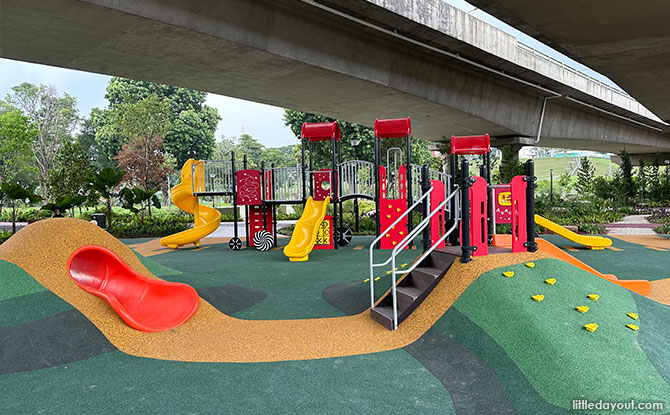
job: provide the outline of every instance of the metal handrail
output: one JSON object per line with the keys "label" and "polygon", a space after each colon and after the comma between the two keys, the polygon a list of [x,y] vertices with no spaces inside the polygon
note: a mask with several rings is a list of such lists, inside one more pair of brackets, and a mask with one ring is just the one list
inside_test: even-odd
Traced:
{"label": "metal handrail", "polygon": [[[374,291],[374,268],[386,265],[391,261],[392,285],[391,290],[393,307],[393,323],[394,331],[397,327],[397,303],[396,288],[397,284],[395,260],[398,253],[414,239],[430,222],[433,216],[443,209],[452,198],[456,198],[457,205],[460,188],[458,187],[428,215],[393,249],[389,258],[384,263],[374,264],[373,251],[374,245],[380,240],[382,236],[394,226],[421,201],[426,197],[426,203],[430,203],[430,197],[433,187],[431,187],[417,202],[383,232],[373,242],[370,247],[370,282],[371,308],[374,307],[375,300]],[[423,254],[409,269],[402,271],[405,273],[411,272],[424,259],[443,241],[452,233],[458,224],[456,219],[451,228],[436,242],[427,250]]]}
{"label": "metal handrail", "polygon": [[[397,280],[396,259],[397,253],[410,243],[410,242],[418,233],[417,231],[410,239],[410,233],[396,246],[392,252],[391,261],[392,285],[392,298],[393,310],[394,330],[396,329],[398,324],[397,319],[397,301],[396,288]],[[442,238],[432,245],[429,249],[424,252],[420,258],[415,261],[409,268],[403,271],[403,273],[408,273],[412,271],[455,229],[458,224],[458,221],[454,221],[454,223],[450,229],[445,233]],[[421,231],[430,223],[430,219],[444,207],[452,198],[456,196],[456,203],[458,203],[458,196],[460,189],[458,188],[453,192],[424,219],[415,229]]]}
{"label": "metal handrail", "polygon": [[379,236],[371,243],[369,250],[370,273],[371,293],[371,307],[375,306],[374,305],[374,284],[373,269],[374,267],[383,266],[387,264],[391,261],[390,257],[386,262],[378,264],[374,264],[374,247],[381,239],[386,233],[396,225],[406,216],[417,206],[425,199],[430,197],[430,193],[434,187],[430,186],[432,187],[427,191],[409,208],[390,225],[383,231],[385,232],[380,232]]}

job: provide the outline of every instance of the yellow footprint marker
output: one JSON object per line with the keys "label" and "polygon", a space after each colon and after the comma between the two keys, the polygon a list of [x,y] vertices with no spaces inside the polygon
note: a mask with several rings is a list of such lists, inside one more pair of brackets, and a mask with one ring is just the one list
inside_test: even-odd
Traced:
{"label": "yellow footprint marker", "polygon": [[587,297],[592,300],[595,301],[597,301],[599,299],[599,295],[597,294],[589,294]]}
{"label": "yellow footprint marker", "polygon": [[633,324],[626,324],[626,327],[634,331],[638,331],[639,329],[639,327],[637,325]]}
{"label": "yellow footprint marker", "polygon": [[585,313],[589,311],[589,307],[587,306],[577,306],[576,309],[578,311],[581,313]]}
{"label": "yellow footprint marker", "polygon": [[554,285],[556,283],[556,279],[552,278],[550,278],[545,280],[545,283],[549,285]]}
{"label": "yellow footprint marker", "polygon": [[639,319],[638,318],[638,314],[634,313],[627,313],[627,316],[635,320]]}
{"label": "yellow footprint marker", "polygon": [[533,300],[540,302],[538,301],[543,301],[544,299],[544,295],[535,295],[531,297]]}
{"label": "yellow footprint marker", "polygon": [[535,267],[535,263],[533,262],[529,262],[524,265],[529,268],[533,268]]}
{"label": "yellow footprint marker", "polygon": [[503,272],[503,276],[504,276],[508,278],[510,278],[514,276],[514,271],[505,271],[507,272]]}
{"label": "yellow footprint marker", "polygon": [[596,323],[589,323],[584,326],[585,329],[591,332],[593,332],[597,330],[598,326]]}

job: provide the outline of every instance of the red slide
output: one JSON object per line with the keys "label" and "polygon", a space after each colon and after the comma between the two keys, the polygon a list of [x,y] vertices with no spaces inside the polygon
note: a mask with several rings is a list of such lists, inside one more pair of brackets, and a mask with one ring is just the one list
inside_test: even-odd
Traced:
{"label": "red slide", "polygon": [[69,257],[67,265],[69,274],[82,289],[105,300],[129,326],[144,332],[157,332],[174,328],[188,321],[195,313],[199,304],[199,297],[195,289],[186,284],[150,279],[138,273],[107,248],[94,245],[88,245],[78,249]]}

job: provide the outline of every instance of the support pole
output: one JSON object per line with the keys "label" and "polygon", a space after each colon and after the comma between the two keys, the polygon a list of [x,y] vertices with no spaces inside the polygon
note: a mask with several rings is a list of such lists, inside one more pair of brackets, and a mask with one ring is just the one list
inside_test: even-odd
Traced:
{"label": "support pole", "polygon": [[238,239],[238,207],[237,202],[236,179],[235,154],[232,150],[231,153],[231,159],[232,181],[232,187],[233,207],[234,229],[234,237]]}
{"label": "support pole", "polygon": [[523,180],[527,182],[526,191],[526,199],[527,241],[524,245],[526,246],[528,252],[535,252],[538,250],[538,246],[535,240],[535,219],[534,221],[535,212],[534,191],[536,186],[536,178],[534,175],[534,163],[532,159],[526,161],[525,169],[526,171],[526,176]]}
{"label": "support pole", "polygon": [[305,153],[305,142],[304,138],[301,138],[301,158],[302,192],[302,196],[303,206],[306,201],[307,197],[306,194],[307,188],[306,190],[306,186]]}
{"label": "support pole", "polygon": [[[429,191],[430,191],[431,185],[429,180],[428,167],[427,165],[423,165],[421,170],[422,178],[421,176],[422,191],[422,195]],[[432,245],[431,232],[431,225],[430,225],[424,227],[423,232],[423,250],[425,251],[429,250]],[[423,215],[424,219],[428,217],[431,211],[431,207],[428,202],[424,199],[423,206]],[[431,200],[430,196],[427,200]]]}
{"label": "support pole", "polygon": [[[456,189],[457,183],[457,179],[456,175],[457,171],[456,165],[457,161],[456,155],[452,154],[450,158],[450,166],[449,164],[451,178],[450,182],[452,187],[444,194],[450,194]],[[458,207],[454,198],[450,202],[451,217],[448,222],[446,228],[450,230],[458,219]],[[459,242],[458,239],[458,232],[453,232],[449,235],[448,240],[451,246],[457,246]]]}
{"label": "support pole", "polygon": [[[332,199],[334,203],[333,208],[333,228],[337,227],[338,221],[338,200],[337,175],[337,141],[335,137],[331,137],[332,165],[332,170],[330,183],[330,192],[332,195]],[[333,240],[333,245],[334,249],[338,249],[338,245],[336,238],[336,233],[335,229],[331,237]]]}
{"label": "support pole", "polygon": [[265,202],[267,198],[266,191],[265,174],[264,161],[261,161],[261,182],[262,198],[261,202],[263,217],[263,229],[267,231],[267,219],[266,202]]}
{"label": "support pole", "polygon": [[[406,135],[406,188],[407,208],[409,209],[413,204],[412,179],[411,156],[411,140],[410,135]],[[412,232],[413,228],[413,215],[411,211],[407,216],[408,230],[407,228],[408,234]],[[408,249],[412,249],[414,245],[413,241],[409,241]]]}
{"label": "support pole", "polygon": [[355,230],[358,234],[359,230],[359,209],[358,198],[354,198],[354,206],[355,226]]}
{"label": "support pole", "polygon": [[462,250],[461,263],[467,263],[473,259],[471,257],[474,247],[470,245],[470,199],[469,190],[472,185],[472,182],[469,176],[469,165],[468,160],[464,159],[461,163],[461,202],[462,200],[461,214],[462,218],[461,223],[461,246]]}
{"label": "support pole", "polygon": [[490,151],[484,155],[485,173],[484,178],[487,184],[487,220],[488,242],[487,240],[489,246],[493,245],[494,225],[494,193],[491,180],[491,174]]}
{"label": "support pole", "polygon": [[[380,228],[380,206],[381,190],[380,175],[379,171],[381,162],[379,141],[378,137],[374,136],[374,141],[375,163],[374,167],[375,185],[375,207],[376,211],[375,218],[376,233],[376,237],[379,237],[381,231]],[[376,248],[378,249],[380,245],[378,242]]]}
{"label": "support pole", "polygon": [[[250,229],[249,218],[250,210],[248,205],[245,205],[245,216],[246,246],[250,248]],[[248,163],[247,156],[246,153],[243,157],[243,168],[246,170],[248,167]]]}
{"label": "support pole", "polygon": [[309,141],[309,171],[310,177],[308,178],[309,182],[310,190],[310,196],[314,197],[314,192],[312,176],[313,176],[313,147],[311,139]]}

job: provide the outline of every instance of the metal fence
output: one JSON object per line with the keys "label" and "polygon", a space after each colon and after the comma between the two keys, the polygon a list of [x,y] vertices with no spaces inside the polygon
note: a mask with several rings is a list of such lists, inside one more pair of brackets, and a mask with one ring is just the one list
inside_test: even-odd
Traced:
{"label": "metal fence", "polygon": [[[294,167],[276,167],[265,170],[266,184],[266,192],[265,197],[266,201],[273,202],[291,201],[293,202],[302,200],[303,196],[303,185],[302,170],[300,166]],[[271,185],[268,187],[268,178]]]}
{"label": "metal fence", "polygon": [[205,161],[199,161],[192,164],[192,189],[193,193],[202,195],[207,194],[213,194],[232,193],[234,184],[232,164],[231,160],[209,160]]}
{"label": "metal fence", "polygon": [[341,163],[339,166],[339,194],[340,198],[345,198],[351,196],[360,196],[374,198],[375,194],[375,176],[374,163],[360,160],[354,160]]}

